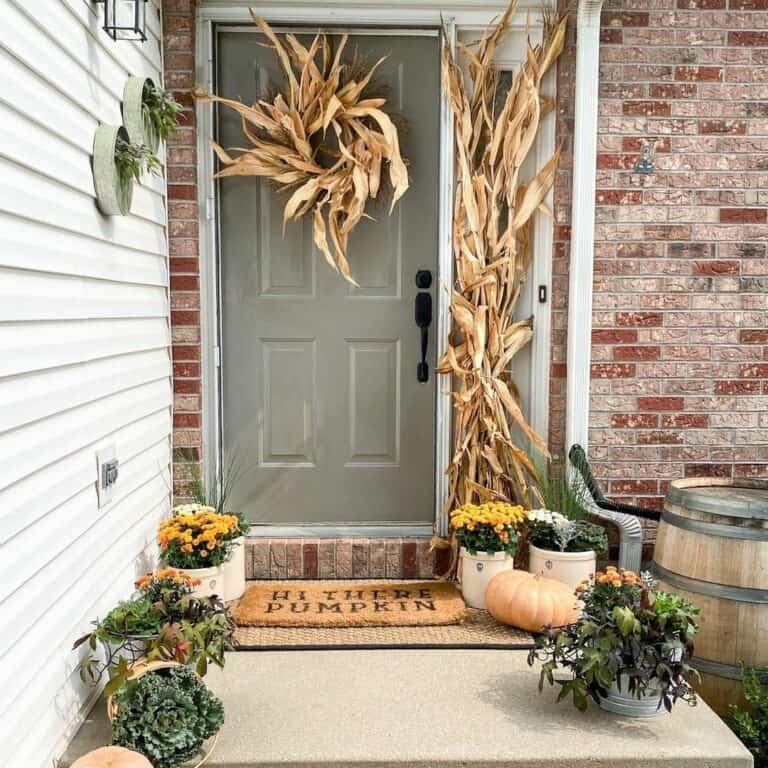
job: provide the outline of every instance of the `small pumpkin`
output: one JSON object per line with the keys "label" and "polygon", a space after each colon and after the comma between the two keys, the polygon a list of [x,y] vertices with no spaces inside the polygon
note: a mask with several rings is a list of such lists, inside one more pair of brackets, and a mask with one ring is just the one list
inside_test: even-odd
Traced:
{"label": "small pumpkin", "polygon": [[96,749],[79,758],[72,764],[70,768],[152,768],[150,761],[142,754],[120,746],[109,746]]}
{"label": "small pumpkin", "polygon": [[502,572],[493,577],[487,586],[485,598],[487,610],[497,621],[532,632],[541,632],[545,626],[558,627],[575,622],[580,614],[580,606],[573,591],[566,585],[558,581],[523,571],[514,570]]}

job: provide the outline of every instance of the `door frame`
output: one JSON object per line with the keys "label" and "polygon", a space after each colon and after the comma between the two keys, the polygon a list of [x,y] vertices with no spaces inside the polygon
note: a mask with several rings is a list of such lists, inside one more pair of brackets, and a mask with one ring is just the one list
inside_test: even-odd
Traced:
{"label": "door frame", "polygon": [[[201,0],[197,10],[195,66],[195,81],[211,91],[215,77],[215,24],[250,22],[249,6],[271,24],[319,27],[378,26],[397,35],[399,27],[432,32],[440,29],[454,49],[458,32],[484,31],[505,9],[508,0],[400,0],[396,5],[386,0],[326,0],[321,4],[305,3],[300,0],[278,0],[269,4]],[[221,365],[218,260],[219,226],[217,184],[213,177],[215,161],[209,139],[214,133],[214,105],[196,102],[198,176],[201,366],[202,444],[205,482],[211,484],[218,475],[221,459]],[[454,183],[453,128],[447,96],[441,90],[438,237],[438,258],[436,326],[437,360],[444,354],[451,325],[449,289],[453,282],[453,258],[452,239]],[[546,433],[549,419],[549,372],[551,269],[553,226],[548,217],[538,216],[534,228],[535,247],[544,257],[534,258],[529,284],[546,287],[545,301],[532,303],[536,330],[531,345],[530,392],[540,393],[533,402],[530,422],[541,433]],[[452,401],[450,391],[438,378],[436,399],[435,446],[435,523],[438,534],[447,535],[447,519],[439,515],[447,500],[448,484],[445,472],[451,457]],[[537,165],[554,151],[555,135],[554,115],[550,115],[542,124],[536,144]],[[530,17],[541,17],[541,0],[526,0],[520,3],[510,28],[526,29]],[[317,537],[319,528],[327,535],[349,535],[352,525],[332,525],[322,526],[291,526],[291,531]],[[381,535],[405,536],[403,524],[379,526]],[[431,526],[408,526],[410,536],[431,532]],[[280,535],[280,526],[253,526],[265,529],[267,536]],[[547,92],[554,93],[554,76],[550,72]],[[511,67],[519,62],[500,60],[499,65]],[[371,535],[371,526],[365,526],[366,535]]]}

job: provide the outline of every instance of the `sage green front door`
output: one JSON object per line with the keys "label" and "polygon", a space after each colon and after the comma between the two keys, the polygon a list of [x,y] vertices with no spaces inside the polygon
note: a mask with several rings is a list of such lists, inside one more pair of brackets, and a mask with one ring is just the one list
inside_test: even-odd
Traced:
{"label": "sage green front door", "polygon": [[[222,452],[233,457],[241,473],[233,495],[233,505],[248,512],[252,523],[329,524],[429,522],[434,519],[435,453],[435,321],[429,329],[427,382],[417,380],[417,367],[421,359],[421,335],[415,321],[416,273],[423,269],[433,276],[429,292],[436,310],[437,290],[440,69],[439,36],[431,34],[380,31],[352,34],[345,50],[350,63],[356,52],[371,64],[384,55],[389,56],[377,71],[377,84],[387,87],[387,109],[401,116],[401,148],[409,167],[410,187],[390,217],[386,193],[369,210],[375,221],[363,220],[352,234],[347,255],[358,287],[351,286],[328,266],[313,244],[310,220],[290,223],[282,234],[282,211],[286,198],[269,183],[252,177],[228,179],[220,184],[219,236]],[[217,38],[217,93],[248,102],[269,97],[282,82],[272,50],[259,45],[265,39],[251,30],[221,28]],[[219,110],[219,142],[226,147],[244,146],[239,120],[230,110]]]}

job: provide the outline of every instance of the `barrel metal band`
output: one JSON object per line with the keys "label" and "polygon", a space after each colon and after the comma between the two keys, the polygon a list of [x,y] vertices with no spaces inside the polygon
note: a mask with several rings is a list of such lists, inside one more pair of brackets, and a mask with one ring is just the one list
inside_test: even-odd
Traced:
{"label": "barrel metal band", "polygon": [[665,509],[662,513],[661,520],[674,527],[697,533],[719,537],[758,541],[768,541],[768,528],[751,528],[696,520],[682,516]]}
{"label": "barrel metal band", "polygon": [[[694,657],[689,660],[691,666],[700,672],[724,678],[741,681],[743,678],[740,666]],[[758,678],[764,683],[768,683],[768,672],[759,671]]]}
{"label": "barrel metal band", "polygon": [[[680,488],[671,483],[666,495],[667,501],[673,505],[694,509],[698,511],[729,517],[768,520],[768,502],[754,501],[734,503],[730,500],[700,492],[694,487]],[[762,489],[763,483],[749,484],[749,488]],[[738,486],[733,488],[738,491]]]}
{"label": "barrel metal band", "polygon": [[712,597],[732,600],[742,602],[761,604],[768,604],[768,590],[758,589],[713,583],[687,577],[670,571],[654,562],[651,567],[651,571],[656,578],[685,591]]}

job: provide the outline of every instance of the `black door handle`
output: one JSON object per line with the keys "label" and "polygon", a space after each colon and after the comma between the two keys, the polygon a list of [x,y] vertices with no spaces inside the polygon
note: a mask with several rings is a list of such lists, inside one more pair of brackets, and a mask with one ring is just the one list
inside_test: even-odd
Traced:
{"label": "black door handle", "polygon": [[417,367],[417,380],[422,383],[427,382],[429,378],[429,369],[426,361],[428,345],[428,330],[432,320],[432,299],[430,294],[426,292],[420,292],[416,295],[415,304],[415,321],[420,330],[421,340],[421,361]]}

